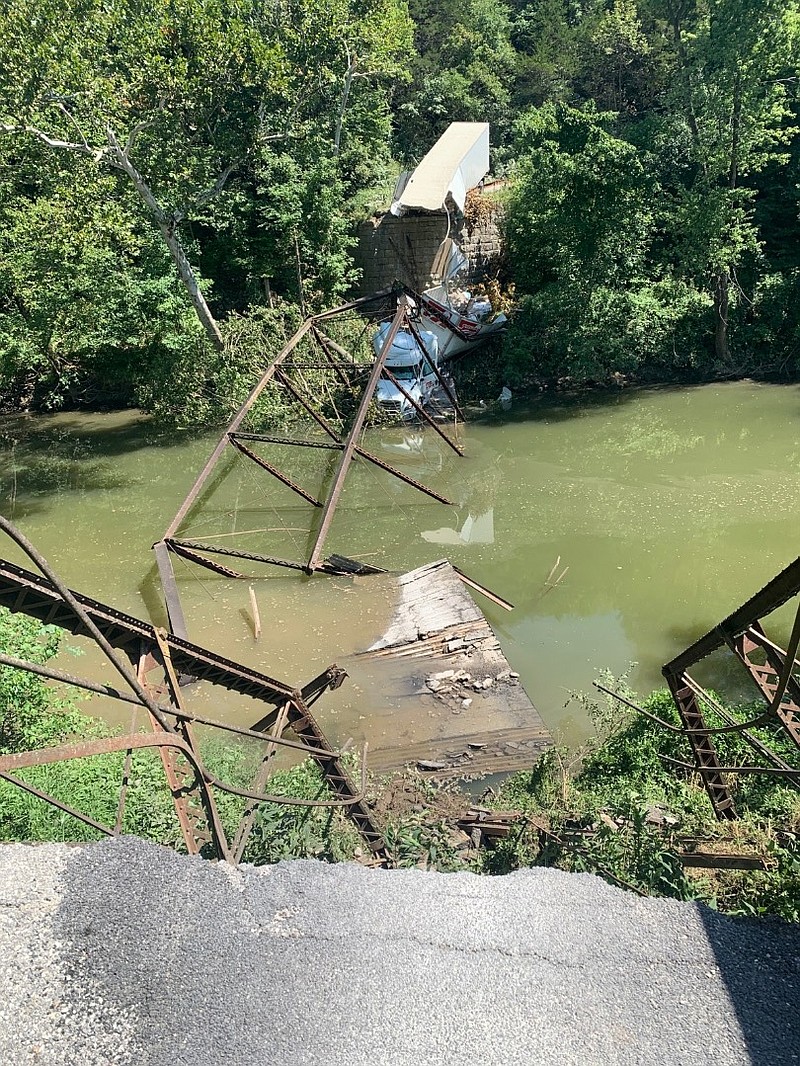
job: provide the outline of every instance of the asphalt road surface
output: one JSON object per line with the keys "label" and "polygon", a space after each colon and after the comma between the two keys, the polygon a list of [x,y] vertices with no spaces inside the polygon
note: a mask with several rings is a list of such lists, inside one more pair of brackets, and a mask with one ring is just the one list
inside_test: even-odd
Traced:
{"label": "asphalt road surface", "polygon": [[131,1064],[146,1066],[392,1066],[396,1064],[526,1064],[674,1064],[678,1066],[800,1063],[798,928],[779,923],[728,919],[697,905],[634,897],[591,876],[536,869],[498,878],[370,869],[302,861],[236,871],[125,837],[85,847],[8,845],[0,847],[0,1065]]}

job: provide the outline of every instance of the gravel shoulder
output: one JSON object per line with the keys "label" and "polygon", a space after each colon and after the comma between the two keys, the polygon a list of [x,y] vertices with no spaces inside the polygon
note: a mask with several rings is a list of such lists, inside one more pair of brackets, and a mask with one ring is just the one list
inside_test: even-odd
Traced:
{"label": "gravel shoulder", "polygon": [[779,923],[726,919],[701,906],[629,895],[592,876],[535,869],[497,878],[381,870],[303,861],[240,870],[185,857],[131,837],[82,847],[5,845],[0,847],[0,1058],[1,1064],[133,1064],[181,1066],[419,1064],[695,1064],[800,1064],[800,1024],[798,1012],[800,928]]}

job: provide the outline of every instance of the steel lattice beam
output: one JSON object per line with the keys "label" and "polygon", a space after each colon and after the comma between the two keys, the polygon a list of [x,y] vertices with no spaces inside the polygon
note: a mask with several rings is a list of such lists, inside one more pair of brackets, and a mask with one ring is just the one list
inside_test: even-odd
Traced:
{"label": "steel lattice beam", "polygon": [[[264,801],[344,807],[370,848],[377,854],[383,854],[383,839],[360,790],[353,782],[338,752],[332,749],[309,707],[326,691],[340,686],[346,673],[332,665],[300,690],[240,665],[128,615],[50,581],[0,559],[0,605],[73,633],[108,642],[105,647],[121,651],[137,668],[135,678],[119,663],[119,667],[135,691],[131,694],[45,668],[34,671],[80,686],[102,690],[111,697],[140,704],[149,714],[152,733],[138,733],[0,757],[0,777],[54,805],[104,833],[115,834],[121,827],[126,781],[123,776],[116,830],[110,828],[12,775],[11,770],[118,751],[130,753],[141,747],[158,747],[184,840],[190,853],[197,854],[209,843],[219,858],[231,858],[211,787],[249,798],[251,814]],[[267,735],[283,710],[284,722],[297,734],[299,748],[318,764],[335,800],[306,801],[266,795],[259,777],[250,790],[243,790],[219,780],[205,768],[191,728],[195,717],[185,708],[178,678],[179,672],[264,701],[270,708],[252,729],[244,730],[207,719],[196,719],[208,726],[270,741],[271,745],[283,743],[283,725],[275,734]],[[148,676],[156,667],[162,672],[173,708],[162,708],[154,698],[161,690]],[[27,670],[27,663],[17,660],[6,665]],[[66,597],[78,604],[73,608]]]}
{"label": "steel lattice beam", "polygon": [[[755,750],[773,763],[771,767],[757,768],[758,772],[790,773],[794,770],[750,732],[751,727],[780,723],[790,738],[800,748],[800,684],[794,673],[798,643],[800,639],[800,607],[796,615],[787,653],[766,637],[761,620],[800,593],[800,557],[730,615],[664,666],[662,672],[672,693],[685,735],[694,753],[695,767],[700,774],[716,815],[719,819],[736,818],[735,806],[711,738],[716,732],[739,732]],[[768,706],[764,714],[747,723],[736,723],[725,713],[726,726],[710,729],[705,722],[698,697],[699,688],[686,674],[688,668],[724,646],[729,647],[748,672]],[[766,660],[764,664],[757,662],[753,656],[762,651]]]}
{"label": "steel lattice beam", "polygon": [[[188,633],[170,553],[229,577],[241,578],[246,575],[202,556],[199,552],[234,556],[255,562],[306,570],[308,574],[330,570],[323,560],[324,547],[351,462],[356,455],[441,503],[451,506],[451,501],[361,447],[359,439],[379,381],[384,376],[395,382],[391,372],[387,374],[383,363],[399,330],[410,330],[426,351],[409,311],[422,298],[400,286],[310,317],[306,320],[264,372],[224,432],[160,540],[153,545],[172,632],[185,639]],[[175,535],[200,498],[228,445],[322,512],[309,556],[299,561],[280,559],[268,554],[241,552],[208,544],[202,546]],[[342,384],[352,388],[343,368],[360,370],[370,373],[350,428],[343,440],[289,377],[291,370],[313,364],[338,375]],[[328,435],[330,442],[304,441],[241,431],[241,425],[270,381],[287,391]],[[381,305],[392,294],[397,300],[396,312],[381,351],[371,366],[357,363],[346,350],[324,333],[319,326],[343,314]],[[334,478],[323,502],[283,471],[242,442],[259,441],[270,444],[341,451]],[[295,362],[294,354],[302,343],[310,343],[321,351],[326,363]],[[461,456],[462,450],[408,394],[402,385],[397,385],[421,416]],[[460,415],[453,393],[436,366],[436,377]],[[350,363],[336,362],[336,358],[351,357]]]}

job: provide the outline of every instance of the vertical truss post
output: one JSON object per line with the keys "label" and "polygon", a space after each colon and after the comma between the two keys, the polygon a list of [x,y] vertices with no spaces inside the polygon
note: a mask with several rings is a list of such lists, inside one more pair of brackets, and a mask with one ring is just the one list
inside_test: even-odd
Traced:
{"label": "vertical truss post", "polygon": [[163,540],[153,546],[158,570],[164,595],[168,621],[171,630],[175,635],[184,639],[188,638],[187,628],[174,571],[167,542]]}
{"label": "vertical truss post", "polygon": [[312,326],[312,320],[307,319],[272,362],[256,384],[220,439],[162,538],[163,541],[172,538],[193,505],[228,443],[230,434],[235,433],[267,385],[275,374],[277,368],[299,343]]}
{"label": "vertical truss post", "polygon": [[[179,751],[161,746],[160,752],[176,811],[189,854],[199,854],[207,843],[212,843],[220,859],[230,860],[228,846],[213,796],[205,783]],[[156,629],[155,633],[159,654],[157,661],[163,670],[171,702],[178,712],[184,711],[183,699],[164,630]],[[176,717],[174,730],[194,753],[197,763],[201,765],[193,732],[187,718]],[[142,657],[140,669],[140,680],[143,685],[148,686],[144,671],[146,660]]]}
{"label": "vertical truss post", "polygon": [[[359,796],[359,791],[349,774],[339,754],[332,749],[325,734],[311,712],[311,707],[324,692],[338,688],[347,676],[345,671],[338,668],[329,668],[294,694],[293,698],[287,701],[288,723],[300,741],[309,746],[309,755],[317,764],[327,784],[336,797],[341,800],[350,800]],[[382,833],[373,818],[370,808],[362,798],[347,806],[347,813],[359,832],[375,855],[386,856],[385,844]],[[276,721],[275,711],[255,723],[252,728],[258,730],[270,728]]]}
{"label": "vertical truss post", "polygon": [[721,771],[721,764],[708,734],[701,732],[707,728],[695,693],[687,683],[684,676],[667,675],[667,680],[677,708],[681,722],[693,751],[696,768],[701,777],[716,816],[718,820],[734,820],[737,816],[733,799]]}
{"label": "vertical truss post", "polygon": [[[308,757],[316,762],[326,783],[338,800],[350,801],[362,792],[356,786],[340,756],[333,748],[310,709],[324,692],[337,688],[348,675],[338,667],[329,667],[286,701],[285,707],[289,725],[301,743],[308,745]],[[386,847],[381,830],[372,817],[372,812],[362,798],[356,798],[356,802],[346,804],[347,815],[374,855],[385,857]],[[273,737],[280,736],[276,727],[281,711],[272,711],[250,727],[259,730],[273,729]]]}
{"label": "vertical truss post", "polygon": [[[296,700],[289,703],[289,723],[298,738],[316,749],[329,749],[330,755],[311,754],[319,767],[327,784],[338,798],[348,800],[358,796],[359,792],[340,757],[330,747],[327,739],[299,692]],[[382,833],[375,823],[371,812],[365,801],[361,799],[347,806],[348,815],[372,851],[377,855],[385,856],[385,844]]]}
{"label": "vertical truss post", "polygon": [[415,323],[410,318],[408,326],[417,343],[427,358],[430,365],[440,385],[444,391],[453,407],[455,414],[463,422],[465,419],[455,395],[451,390],[435,360],[430,357],[420,332]]}
{"label": "vertical truss post", "polygon": [[186,638],[188,633],[173,568],[165,542],[171,540],[197,499],[230,440],[230,436],[238,429],[264,389],[274,376],[278,367],[300,342],[313,325],[313,320],[305,321],[268,367],[254,387],[218,442],[213,451],[159,542],[153,545],[160,577],[164,591],[170,628],[179,637]]}
{"label": "vertical truss post", "polygon": [[[159,746],[159,753],[188,855],[200,854],[202,849],[212,838],[205,822],[205,815],[197,801],[196,795],[192,796],[188,787],[191,771],[187,772],[179,763],[179,753],[172,749]],[[147,665],[146,656],[143,651],[140,661],[137,676],[140,683],[151,696],[157,695],[146,677]],[[149,717],[151,727],[155,733],[159,725],[150,712]]]}
{"label": "vertical truss post", "polygon": [[[685,730],[698,729],[699,733],[687,733],[695,753],[695,760],[718,817],[736,817],[735,810],[695,697],[691,698],[691,688],[699,688],[688,678],[687,669],[726,645],[746,668],[768,705],[768,709],[754,724],[767,725],[774,714],[796,745],[800,748],[800,683],[793,672],[797,665],[796,654],[800,641],[800,608],[798,608],[786,653],[766,637],[760,621],[800,593],[800,558],[797,558],[743,604],[664,666],[662,672],[670,687]],[[746,742],[781,771],[792,769],[749,730],[720,709],[719,713],[728,726],[741,733]],[[764,653],[766,664],[758,663],[754,657],[756,650]]]}
{"label": "vertical truss post", "polygon": [[307,573],[312,573],[319,568],[324,546],[341,493],[346,475],[356,450],[358,437],[363,427],[368,408],[381,375],[387,355],[393,344],[396,336],[407,318],[408,299],[402,295],[398,302],[398,308],[380,351],[376,358],[362,397],[352,426],[345,442],[333,482],[326,499],[318,531],[306,567]]}
{"label": "vertical truss post", "polygon": [[[407,484],[434,499],[448,506],[454,506],[451,501],[434,490],[410,477],[360,446],[355,446],[355,454]],[[337,434],[324,417],[315,410],[285,376],[280,375],[279,379],[290,393],[304,408],[330,438],[343,449],[344,445]]]}
{"label": "vertical truss post", "polygon": [[[123,768],[123,775],[118,799],[117,812],[114,827],[114,835],[118,836],[121,832],[124,820],[125,807],[130,779],[132,764],[133,750],[129,748],[126,752]],[[135,730],[137,714],[137,709],[134,709],[132,714],[129,732],[132,734]]]}
{"label": "vertical truss post", "polygon": [[[737,729],[737,731],[744,741],[758,754],[771,763],[773,767],[786,773],[791,773],[793,769],[790,765],[755,736],[752,731],[745,728]],[[700,686],[686,673],[683,678],[694,689],[696,694],[713,708],[718,717],[728,726],[738,726],[736,719],[722,707]]]}

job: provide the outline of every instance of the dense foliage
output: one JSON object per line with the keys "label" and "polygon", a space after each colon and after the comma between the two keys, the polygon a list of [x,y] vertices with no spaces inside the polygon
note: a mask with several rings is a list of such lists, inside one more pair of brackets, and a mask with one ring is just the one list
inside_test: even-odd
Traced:
{"label": "dense foliage", "polygon": [[[617,0],[590,11],[571,37],[581,59],[568,90],[557,91],[518,118],[512,131],[515,179],[510,196],[508,230],[519,289],[525,294],[508,351],[511,376],[604,381],[613,373],[660,378],[673,375],[797,374],[798,364],[797,167],[798,5],[770,0],[709,0],[705,3]],[[533,320],[541,337],[539,351],[532,353],[526,340]]]}
{"label": "dense foliage", "polygon": [[[164,414],[207,419],[229,393],[224,368],[252,373],[250,317],[257,336],[280,338],[303,310],[332,302],[354,282],[353,223],[385,198],[399,167],[413,165],[451,120],[491,121],[495,172],[511,179],[506,208],[509,262],[521,303],[503,354],[510,383],[606,381],[621,374],[649,377],[798,373],[798,0],[407,0],[297,0],[291,4],[246,0],[83,0],[66,8],[52,0],[8,0],[0,14],[0,398],[8,406],[139,402]],[[202,383],[188,403],[181,389],[186,379]]]}
{"label": "dense foliage", "polygon": [[[0,11],[0,231],[0,382],[10,402],[75,403],[93,385],[126,401],[147,401],[155,390],[203,365],[215,370],[213,351],[224,349],[227,334],[241,335],[236,317],[266,308],[293,317],[293,305],[319,307],[342,293],[352,279],[350,223],[354,197],[387,173],[390,140],[389,89],[405,76],[401,59],[410,46],[410,22],[399,0],[331,0],[272,5],[248,0],[163,0],[146,6],[127,0],[85,0],[69,9],[36,0],[13,0]],[[171,386],[173,409],[185,408],[179,389]]]}

